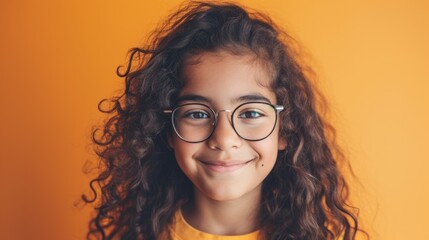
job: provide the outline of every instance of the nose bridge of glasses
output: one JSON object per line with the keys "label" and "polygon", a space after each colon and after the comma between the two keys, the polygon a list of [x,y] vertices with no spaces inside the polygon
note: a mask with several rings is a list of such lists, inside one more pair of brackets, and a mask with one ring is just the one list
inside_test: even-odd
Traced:
{"label": "nose bridge of glasses", "polygon": [[224,109],[216,111],[215,110],[215,114],[216,124],[219,120],[219,115],[221,112],[225,112],[226,114],[227,116],[228,114],[228,112],[230,116],[228,117],[227,118],[230,124],[232,124],[231,118],[232,112],[232,110]]}
{"label": "nose bridge of glasses", "polygon": [[[224,109],[222,110],[217,110],[215,113],[215,121],[213,124],[212,133],[209,140],[218,145],[222,149],[224,149],[233,146],[238,146],[240,137],[236,131],[234,125],[232,118],[233,110]],[[220,113],[225,113],[225,119],[220,119]]]}

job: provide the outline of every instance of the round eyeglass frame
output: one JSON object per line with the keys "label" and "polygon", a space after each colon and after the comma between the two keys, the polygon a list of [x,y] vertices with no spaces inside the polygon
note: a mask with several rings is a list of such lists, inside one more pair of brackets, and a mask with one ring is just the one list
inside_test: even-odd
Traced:
{"label": "round eyeglass frame", "polygon": [[[230,112],[231,121],[230,122],[232,127],[237,135],[241,138],[247,141],[259,141],[263,140],[271,135],[277,124],[278,114],[284,110],[284,106],[280,105],[274,105],[270,103],[264,102],[245,102],[236,107],[233,111],[227,109],[215,111],[210,107],[205,104],[199,103],[189,103],[180,105],[173,109],[166,109],[162,111],[166,114],[171,114],[171,123],[173,127],[175,134],[182,140],[189,143],[200,143],[205,141],[211,137],[215,130],[217,126],[218,120],[218,112]],[[248,104],[254,104],[256,103],[261,104],[265,104],[271,106],[276,113],[274,123],[272,128],[268,134],[264,137],[257,139],[250,139],[242,137],[237,131],[234,125],[234,119],[233,117],[236,111],[242,106]],[[190,141],[182,137],[178,132],[174,123],[174,114],[179,108],[188,105],[199,105],[203,106],[207,108],[212,112],[214,117],[213,126],[210,133],[207,137],[202,140],[198,141]]]}

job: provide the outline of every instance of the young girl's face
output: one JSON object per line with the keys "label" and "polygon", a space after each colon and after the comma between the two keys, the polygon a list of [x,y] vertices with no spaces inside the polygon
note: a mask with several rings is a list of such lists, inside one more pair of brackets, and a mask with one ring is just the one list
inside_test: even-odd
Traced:
{"label": "young girl's face", "polygon": [[[249,141],[242,138],[235,132],[231,122],[232,111],[238,106],[247,102],[264,102],[276,105],[276,96],[269,86],[271,80],[267,71],[250,56],[241,56],[233,55],[223,51],[212,53],[204,53],[191,58],[191,63],[184,67],[183,75],[185,83],[179,95],[179,105],[194,103],[200,103],[208,106],[218,113],[218,120],[215,130],[207,140],[197,143],[190,143],[183,140],[174,134],[168,139],[175,152],[176,161],[182,170],[193,183],[196,194],[218,201],[223,201],[237,199],[250,194],[260,195],[261,184],[272,169],[276,161],[278,149],[285,149],[285,142],[279,139],[278,122],[272,133],[265,139],[258,141]],[[197,118],[204,116],[197,114]],[[232,110],[230,112],[221,110]]]}

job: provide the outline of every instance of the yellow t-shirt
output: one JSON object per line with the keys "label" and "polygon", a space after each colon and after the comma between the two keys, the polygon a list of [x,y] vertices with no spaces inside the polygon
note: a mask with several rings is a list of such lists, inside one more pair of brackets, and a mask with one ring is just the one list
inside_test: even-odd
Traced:
{"label": "yellow t-shirt", "polygon": [[171,227],[171,236],[173,240],[256,240],[260,239],[260,230],[247,234],[243,235],[225,236],[209,234],[198,230],[189,225],[184,218],[180,210],[176,214],[174,221]]}

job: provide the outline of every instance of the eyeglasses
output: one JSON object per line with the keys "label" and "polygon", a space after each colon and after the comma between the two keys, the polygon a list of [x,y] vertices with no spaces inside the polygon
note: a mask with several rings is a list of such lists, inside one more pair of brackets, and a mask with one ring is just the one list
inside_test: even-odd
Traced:
{"label": "eyeglasses", "polygon": [[259,141],[268,137],[273,131],[277,123],[278,113],[284,110],[283,106],[270,104],[263,102],[247,102],[240,105],[232,111],[230,110],[222,110],[216,111],[204,104],[194,103],[184,104],[173,109],[164,110],[164,113],[171,114],[171,119],[174,130],[178,137],[187,142],[192,143],[197,143],[202,142],[211,137],[217,125],[219,112],[227,112],[231,113],[231,117],[230,122],[237,135],[246,140],[251,141]]}

